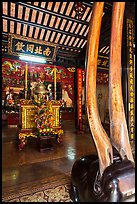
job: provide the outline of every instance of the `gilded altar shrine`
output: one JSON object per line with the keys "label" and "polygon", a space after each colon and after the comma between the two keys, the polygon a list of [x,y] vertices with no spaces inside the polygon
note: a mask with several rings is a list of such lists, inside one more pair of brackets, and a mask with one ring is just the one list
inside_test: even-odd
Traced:
{"label": "gilded altar shrine", "polygon": [[20,128],[18,136],[19,140],[19,148],[20,150],[24,148],[24,147],[27,142],[27,138],[30,137],[41,138],[39,137],[49,138],[56,137],[58,143],[62,143],[62,139],[63,131],[61,125],[61,115],[60,113],[61,101],[53,100],[49,101],[45,100],[42,100],[41,104],[38,104],[32,100],[21,99],[20,102],[19,121]]}

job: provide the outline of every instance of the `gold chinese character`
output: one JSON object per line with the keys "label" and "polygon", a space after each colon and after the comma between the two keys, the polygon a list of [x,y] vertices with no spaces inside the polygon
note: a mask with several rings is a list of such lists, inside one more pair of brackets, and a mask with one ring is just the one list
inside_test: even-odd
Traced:
{"label": "gold chinese character", "polygon": [[130,84],[134,85],[133,84],[133,79],[131,78],[130,80]]}
{"label": "gold chinese character", "polygon": [[132,30],[130,28],[129,30],[129,35],[133,34],[132,33]]}
{"label": "gold chinese character", "polygon": [[131,73],[133,70],[133,66],[131,65],[129,65],[129,69]]}
{"label": "gold chinese character", "polygon": [[133,53],[132,47],[129,47],[129,53]]}
{"label": "gold chinese character", "polygon": [[101,64],[101,60],[99,58],[97,61],[97,65],[100,65]]}
{"label": "gold chinese character", "polygon": [[134,104],[132,104],[134,103],[130,104],[130,109],[134,109]]}
{"label": "gold chinese character", "polygon": [[42,54],[42,50],[41,46],[37,47],[39,46],[36,46],[35,53],[38,54]]}
{"label": "gold chinese character", "polygon": [[134,127],[134,121],[131,122],[130,120],[130,127]]}
{"label": "gold chinese character", "polygon": [[23,47],[26,45],[23,45],[23,42],[19,42],[19,40],[15,46],[17,46],[16,50],[19,51],[25,52],[23,49]]}
{"label": "gold chinese character", "polygon": [[133,60],[131,58],[129,61],[130,66],[131,65],[133,64]]}
{"label": "gold chinese character", "polygon": [[134,98],[132,96],[130,99],[130,103],[133,103],[134,102]]}
{"label": "gold chinese character", "polygon": [[105,60],[102,62],[102,66],[106,66],[107,64],[107,60]]}
{"label": "gold chinese character", "polygon": [[134,117],[132,116],[131,115],[130,121],[133,122],[134,121]]}
{"label": "gold chinese character", "polygon": [[43,51],[43,55],[49,56],[51,53],[51,51],[49,47],[48,47]]}
{"label": "gold chinese character", "polygon": [[129,77],[132,78],[133,78],[133,73],[131,73],[133,72],[129,73]]}
{"label": "gold chinese character", "polygon": [[133,97],[134,96],[134,92],[132,92],[134,91],[130,92],[130,96]]}
{"label": "gold chinese character", "polygon": [[130,91],[133,91],[133,87],[134,86],[130,85]]}
{"label": "gold chinese character", "polygon": [[134,132],[134,128],[132,126],[130,129],[130,132],[134,133],[132,132]]}
{"label": "gold chinese character", "polygon": [[129,29],[133,28],[132,27],[130,23],[129,24]]}
{"label": "gold chinese character", "polygon": [[131,110],[130,113],[131,116],[135,115],[134,114],[133,110]]}
{"label": "gold chinese character", "polygon": [[129,46],[133,47],[132,46],[132,42],[130,41],[129,41]]}
{"label": "gold chinese character", "polygon": [[34,49],[34,45],[32,44],[27,44],[27,47],[26,51],[28,51],[32,53],[33,53]]}
{"label": "gold chinese character", "polygon": [[129,58],[132,59],[133,59],[133,55],[129,53]]}
{"label": "gold chinese character", "polygon": [[132,134],[134,133],[130,134],[131,139],[134,139],[134,134]]}
{"label": "gold chinese character", "polygon": [[130,34],[129,36],[129,40],[131,41],[132,40],[132,36]]}

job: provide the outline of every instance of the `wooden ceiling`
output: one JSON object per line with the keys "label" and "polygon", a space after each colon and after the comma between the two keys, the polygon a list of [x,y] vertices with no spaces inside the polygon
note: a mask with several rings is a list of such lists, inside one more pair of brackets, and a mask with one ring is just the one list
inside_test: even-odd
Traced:
{"label": "wooden ceiling", "polygon": [[[79,18],[78,20],[74,7],[76,2],[57,2],[2,2],[2,41],[5,46],[8,41],[8,33],[12,33],[31,38],[38,39],[49,42],[54,43],[58,45],[58,56],[74,57],[78,57],[81,52],[82,54],[86,47],[89,24],[92,12],[93,2],[82,2],[85,8],[85,11],[80,21]],[[99,51],[103,54],[109,54],[109,44],[111,21],[111,15],[113,2],[105,2],[102,22],[100,42],[100,46]]]}
{"label": "wooden ceiling", "polygon": [[[6,42],[8,33],[12,33],[27,37],[38,39],[45,41],[50,42],[57,44],[60,51],[66,52],[71,52],[75,55],[81,52],[85,45],[87,41],[88,27],[92,12],[93,2],[88,2],[90,3],[83,2],[84,8],[85,6],[85,11],[80,21],[77,17],[74,8],[75,2],[16,2],[3,2],[2,5],[3,32],[3,41]],[[103,18],[105,18],[105,14],[111,10],[112,5],[107,2],[105,6]]]}

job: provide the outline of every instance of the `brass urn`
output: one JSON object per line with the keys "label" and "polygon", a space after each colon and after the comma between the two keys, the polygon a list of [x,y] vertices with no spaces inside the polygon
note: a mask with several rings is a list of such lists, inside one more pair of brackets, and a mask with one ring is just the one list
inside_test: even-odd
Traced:
{"label": "brass urn", "polygon": [[38,82],[40,83],[37,83],[34,89],[34,93],[37,94],[46,94],[47,92],[47,91],[44,84],[42,82]]}
{"label": "brass urn", "polygon": [[38,102],[36,103],[41,103],[41,100],[44,99],[45,99],[45,94],[47,94],[47,91],[44,84],[42,82],[38,82],[40,83],[37,83],[34,89],[34,100]]}

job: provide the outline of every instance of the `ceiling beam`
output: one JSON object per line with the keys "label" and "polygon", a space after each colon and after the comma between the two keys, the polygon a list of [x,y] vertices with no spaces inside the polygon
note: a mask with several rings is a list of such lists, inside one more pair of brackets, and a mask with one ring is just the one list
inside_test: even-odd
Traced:
{"label": "ceiling beam", "polygon": [[55,16],[68,20],[75,22],[79,23],[77,24],[81,23],[83,25],[89,25],[89,23],[87,22],[82,21],[77,19],[75,19],[71,17],[67,16],[63,14],[52,11],[46,10],[40,7],[35,6],[27,3],[21,2],[16,2],[16,4],[21,5],[25,7],[27,7],[35,10],[40,11],[44,13],[51,14],[49,15]]}
{"label": "ceiling beam", "polygon": [[18,18],[6,16],[7,15],[2,15],[2,18],[5,19],[21,23],[22,24],[26,24],[30,26],[37,27],[43,29],[54,31],[60,33],[74,37],[86,40],[87,38],[86,37],[75,34],[70,33],[62,30],[60,30],[53,28],[38,24],[26,21],[27,20],[22,20]]}
{"label": "ceiling beam", "polygon": [[[82,4],[91,8],[93,7],[93,4],[86,2],[82,2]],[[94,2],[93,1],[93,3],[94,3]]]}
{"label": "ceiling beam", "polygon": [[[104,2],[104,11],[106,12],[110,12],[112,9],[113,1],[112,3],[108,2]],[[93,8],[94,2],[93,3],[83,2],[82,3],[82,4],[91,8]]]}

